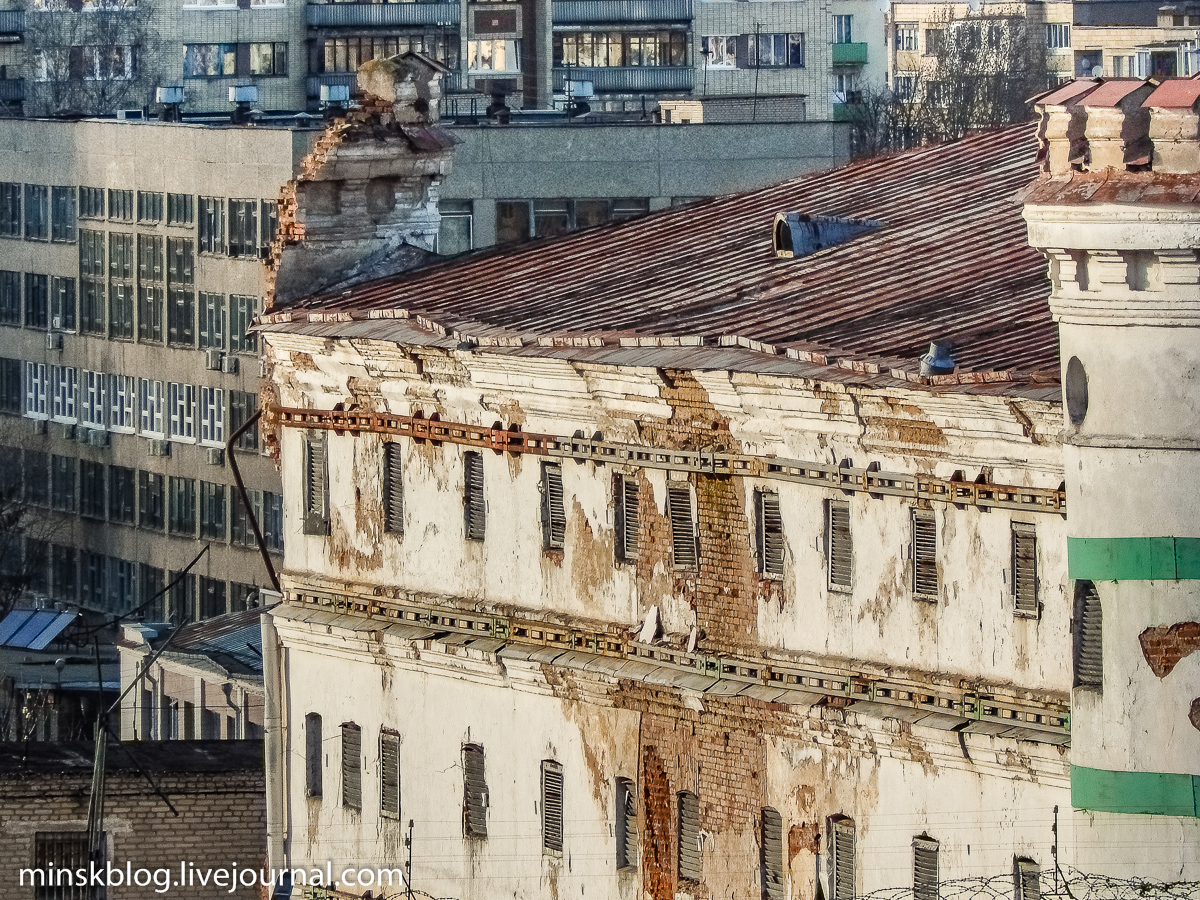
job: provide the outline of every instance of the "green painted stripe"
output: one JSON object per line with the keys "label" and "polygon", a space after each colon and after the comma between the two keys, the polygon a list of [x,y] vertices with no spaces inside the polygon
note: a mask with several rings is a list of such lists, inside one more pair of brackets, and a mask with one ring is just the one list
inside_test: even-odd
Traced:
{"label": "green painted stripe", "polygon": [[1119,538],[1084,538],[1068,537],[1068,569],[1070,578],[1098,581],[1155,580],[1200,580],[1200,538],[1181,537]]}
{"label": "green painted stripe", "polygon": [[1200,775],[1114,771],[1071,766],[1071,790],[1072,806],[1077,809],[1118,813],[1200,817]]}

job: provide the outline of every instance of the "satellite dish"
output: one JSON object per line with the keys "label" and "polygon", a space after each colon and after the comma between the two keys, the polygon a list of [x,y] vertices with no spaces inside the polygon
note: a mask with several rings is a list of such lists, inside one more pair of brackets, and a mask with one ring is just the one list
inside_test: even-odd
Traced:
{"label": "satellite dish", "polygon": [[1092,67],[1091,72],[1092,77],[1098,78],[1102,77],[1103,73],[1103,66],[1097,65]]}

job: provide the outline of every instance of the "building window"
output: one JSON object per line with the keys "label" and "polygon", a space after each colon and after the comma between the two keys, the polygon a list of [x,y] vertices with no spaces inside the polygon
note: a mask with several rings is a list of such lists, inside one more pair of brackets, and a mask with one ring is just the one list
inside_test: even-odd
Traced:
{"label": "building window", "polygon": [[224,390],[219,388],[200,387],[200,443],[208,446],[223,447],[225,442],[224,413]]}
{"label": "building window", "polygon": [[25,315],[25,327],[43,330],[49,327],[49,276],[42,274],[33,274],[27,273],[25,277],[26,292]]}
{"label": "building window", "polygon": [[761,880],[763,900],[784,900],[786,893],[784,877],[783,828],[781,814],[773,808],[763,808],[761,814]]}
{"label": "building window", "polygon": [[95,429],[105,429],[105,414],[107,410],[107,398],[108,376],[102,373],[85,370],[82,375],[80,414],[80,424]]}
{"label": "building window", "polygon": [[75,548],[61,545],[53,545],[51,549],[51,564],[52,590],[55,597],[60,600],[74,600],[78,592],[78,573],[77,554]]}
{"label": "building window", "polygon": [[521,70],[520,63],[520,40],[483,39],[468,41],[468,71],[473,72],[506,73],[519,74]]}
{"label": "building window", "polygon": [[306,796],[317,798],[322,797],[323,781],[323,764],[322,719],[318,713],[309,713],[305,715],[306,779]]}
{"label": "building window", "polygon": [[768,33],[748,36],[749,60],[752,67],[805,67],[805,37],[803,33]]}
{"label": "building window", "polygon": [[193,194],[168,193],[166,200],[166,220],[168,225],[179,226],[193,225],[195,217]]}
{"label": "building window", "polygon": [[109,219],[114,221],[129,222],[134,222],[134,192],[130,190],[124,190],[108,189],[108,209]]}
{"label": "building window", "polygon": [[227,600],[227,588],[224,580],[209,578],[205,576],[199,576],[199,619],[210,618],[224,614],[228,611]]}
{"label": "building window", "polygon": [[200,292],[199,297],[200,331],[200,349],[225,350],[226,322],[225,305],[224,296],[220,294]]}
{"label": "building window", "polygon": [[168,619],[174,623],[196,621],[196,583],[194,575],[171,571],[169,575],[169,588],[167,593],[168,609]]}
{"label": "building window", "polygon": [[21,214],[21,184],[15,183],[1,182],[0,187],[0,236],[17,238],[21,236],[22,219]]}
{"label": "building window", "polygon": [[198,229],[199,249],[201,253],[224,253],[224,203],[221,198],[201,196],[199,200],[199,218]]}
{"label": "building window", "polygon": [[182,346],[195,346],[194,244],[191,240],[170,238],[167,241],[168,344]]}
{"label": "building window", "polygon": [[852,15],[833,15],[834,33],[833,42],[837,44],[847,44],[853,42]]}
{"label": "building window", "polygon": [[1015,858],[1013,875],[1014,887],[1013,900],[1041,900],[1040,877],[1041,873],[1039,863],[1027,858]]}
{"label": "building window", "polygon": [[[86,831],[78,832],[36,832],[34,843],[34,870],[49,872],[56,869],[73,871],[82,870],[87,871],[92,863],[89,854],[89,836]],[[91,889],[82,883],[71,886],[38,886],[34,892],[35,900],[86,900],[93,895]],[[106,839],[102,834],[100,845],[106,847]]]}
{"label": "building window", "polygon": [[830,589],[850,590],[853,585],[853,549],[850,522],[850,510],[848,501],[827,501],[826,527],[828,556],[828,584]]}
{"label": "building window", "polygon": [[82,580],[81,589],[81,602],[92,609],[97,610],[102,610],[106,608],[107,598],[107,575],[108,565],[107,558],[101,554],[82,551],[80,557],[80,565]]}
{"label": "building window", "polygon": [[137,195],[137,222],[142,223],[157,223],[163,221],[164,205],[164,195],[160,192],[148,192],[138,190]]}
{"label": "building window", "polygon": [[123,613],[132,609],[135,602],[135,563],[110,556],[107,561],[108,565],[107,580],[107,608],[113,612]]}
{"label": "building window", "polygon": [[647,32],[629,32],[609,31],[566,33],[556,33],[553,39],[552,60],[555,67],[624,67],[629,66],[678,67],[687,65],[687,33],[683,30],[663,30]]}
{"label": "building window", "polygon": [[945,34],[944,29],[925,29],[925,55],[930,56],[936,56],[940,54],[942,50]]}
{"label": "building window", "polygon": [[486,516],[486,502],[484,490],[484,472],[482,455],[476,451],[466,451],[463,456],[464,462],[464,489],[465,539],[473,541],[483,541],[485,536]]}
{"label": "building window", "polygon": [[260,247],[264,249],[269,248],[274,242],[278,226],[278,200],[263,200],[261,204],[260,227]]}
{"label": "building window", "polygon": [[66,512],[74,512],[76,508],[76,466],[77,460],[73,457],[51,455],[51,507],[56,510]]}
{"label": "building window", "polygon": [[893,85],[893,92],[897,100],[904,101],[910,101],[914,99],[917,77],[914,75],[895,75]]}
{"label": "building window", "polygon": [[541,496],[541,514],[544,549],[562,549],[564,545],[566,522],[564,496],[561,465],[551,463],[543,463],[541,467],[542,471]]}
{"label": "building window", "polygon": [[385,531],[394,534],[404,534],[404,498],[402,468],[402,445],[394,442],[388,442],[383,445],[384,457],[383,492]]}
{"label": "building window", "polygon": [[262,493],[258,491],[248,491],[252,511],[248,510],[240,495],[236,495],[232,502],[231,509],[230,539],[233,544],[240,546],[253,547],[256,543],[250,519],[252,514],[258,522],[262,523]]}
{"label": "building window", "polygon": [[72,243],[76,240],[77,193],[74,187],[64,186],[52,186],[51,191],[51,209],[52,213],[51,240],[55,242],[66,243]]}
{"label": "building window", "polygon": [[165,268],[164,259],[164,239],[157,235],[139,234],[137,239],[138,251],[138,335],[140,340],[157,343],[163,341],[163,317]]}
{"label": "building window", "polygon": [[829,827],[830,835],[830,900],[854,900],[856,887],[856,838],[854,822],[848,818],[839,816],[831,819]]}
{"label": "building window", "polygon": [[1046,23],[1046,45],[1048,49],[1065,49],[1070,47],[1070,25],[1067,23]]}
{"label": "building window", "polygon": [[50,285],[50,305],[51,327],[57,330],[75,331],[77,323],[76,286],[75,279],[67,277],[52,277]]}
{"label": "building window", "polygon": [[105,218],[105,192],[103,188],[81,186],[78,191],[78,218],[101,219]]}
{"label": "building window", "polygon": [[394,732],[384,731],[380,735],[381,798],[380,811],[383,818],[400,819],[400,736]]}
{"label": "building window", "polygon": [[229,200],[229,224],[228,255],[232,257],[257,257],[258,226],[257,222],[258,200]]}
{"label": "building window", "polygon": [[690,792],[682,792],[677,795],[678,805],[677,835],[678,841],[678,878],[683,881],[698,882],[701,876],[699,811],[698,797]]}
{"label": "building window", "polygon": [[241,353],[258,353],[257,335],[249,330],[252,323],[257,314],[259,301],[257,297],[242,295],[229,295],[229,316],[230,320],[229,339],[230,351]]}
{"label": "building window", "polygon": [[384,59],[411,51],[421,53],[436,59],[452,69],[457,69],[459,65],[459,42],[456,34],[450,38],[444,33],[361,36],[328,38],[313,43],[310,60],[310,72],[315,73],[353,73],[363,63],[373,59]]}
{"label": "building window", "polygon": [[155,380],[140,379],[139,384],[140,429],[142,434],[152,437],[165,437],[165,404],[163,388],[163,382]]}
{"label": "building window", "polygon": [[50,497],[50,459],[49,454],[39,451],[32,451],[26,450],[24,457],[25,497],[32,505],[45,507],[49,505]]}
{"label": "building window", "polygon": [[343,807],[361,811],[362,806],[361,791],[361,731],[359,726],[353,723],[344,723],[341,727],[342,775],[342,803]]}
{"label": "building window", "polygon": [[542,841],[543,851],[554,855],[561,855],[563,848],[563,769],[560,763],[552,760],[544,760],[541,765],[541,789]]}
{"label": "building window", "polygon": [[80,325],[81,331],[98,334],[105,333],[105,300],[107,275],[105,249],[105,236],[103,232],[87,230],[80,230],[78,238],[80,261],[81,293]]}
{"label": "building window", "polygon": [[258,42],[249,44],[249,74],[256,76],[284,76],[288,75],[287,56],[287,43],[277,42]]}
{"label": "building window", "polygon": [[195,414],[196,404],[196,389],[194,385],[177,383],[168,383],[167,401],[169,412],[169,429],[168,436],[172,441],[194,443],[196,439]]}
{"label": "building window", "polygon": [[738,57],[737,48],[740,36],[732,35],[712,35],[703,38],[703,53],[707,56],[707,68],[736,68],[738,64]]}
{"label": "building window", "polygon": [[207,78],[235,76],[237,67],[237,45],[230,43],[185,44],[184,78]]}
{"label": "building window", "polygon": [[895,49],[899,51],[916,51],[918,48],[918,27],[916,23],[896,23],[895,28]]}
{"label": "building window", "polygon": [[269,552],[282,553],[284,548],[283,533],[283,499],[281,494],[265,491],[262,495],[262,533]]}
{"label": "building window", "polygon": [[[258,395],[254,393],[234,390],[230,392],[230,424],[231,434],[235,434],[242,426],[258,412]],[[258,449],[258,423],[256,422],[237,439],[236,446],[241,449],[253,451]]]}
{"label": "building window", "polygon": [[226,485],[200,481],[199,485],[200,497],[200,538],[209,538],[224,542],[226,538]]}
{"label": "building window", "polygon": [[692,509],[691,490],[687,484],[669,484],[667,489],[668,513],[671,523],[673,558],[675,569],[695,569],[698,561],[698,550]]}
{"label": "building window", "polygon": [[303,526],[303,533],[311,535],[328,535],[329,530],[328,476],[326,445],[327,435],[320,431],[309,431],[303,446],[305,516]]}
{"label": "building window", "polygon": [[113,522],[131,525],[135,523],[135,469],[114,465],[108,467],[108,519]]}
{"label": "building window", "polygon": [[767,577],[780,578],[784,575],[785,548],[778,492],[767,490],[759,490],[755,492],[756,509],[756,546],[759,572]]}
{"label": "building window", "polygon": [[77,412],[76,408],[78,388],[78,375],[76,367],[58,366],[50,366],[52,409],[52,417],[57,421],[72,424],[77,423]]}
{"label": "building window", "polygon": [[175,535],[194,536],[196,531],[196,479],[170,476],[168,480],[168,532]]}
{"label": "building window", "polygon": [[149,604],[145,610],[145,617],[151,621],[163,621],[165,617],[165,605],[163,597],[165,581],[164,569],[144,564],[139,566],[139,594],[143,602]]}
{"label": "building window", "polygon": [[618,475],[615,480],[617,549],[618,557],[621,561],[631,562],[637,560],[639,545],[639,486],[635,475]]}
{"label": "building window", "polygon": [[475,744],[466,744],[462,749],[464,777],[464,835],[469,838],[487,839],[487,824],[488,790],[485,777],[484,752],[482,746]]}
{"label": "building window", "polygon": [[25,398],[25,417],[44,419],[48,418],[48,404],[49,386],[47,366],[41,363],[26,362]]}
{"label": "building window", "polygon": [[1036,542],[1035,526],[1013,522],[1011,532],[1011,552],[1012,570],[1011,583],[1015,611],[1018,615],[1035,617],[1039,614]]}
{"label": "building window", "polygon": [[24,193],[25,211],[25,228],[24,235],[26,240],[46,241],[49,236],[50,213],[49,206],[49,192],[47,186],[26,184]]}
{"label": "building window", "polygon": [[577,229],[631,219],[649,213],[649,201],[643,198],[600,199],[502,200],[496,202],[496,229],[497,243],[526,240],[532,237],[551,237]]}
{"label": "building window", "polygon": [[445,257],[467,252],[473,248],[473,202],[469,200],[440,200],[439,205],[440,220],[436,246],[437,253]]}
{"label": "building window", "polygon": [[139,511],[138,524],[140,528],[156,531],[162,531],[165,525],[164,508],[164,475],[143,471],[138,471],[138,493]]}
{"label": "building window", "polygon": [[230,612],[244,611],[250,608],[255,608],[259,607],[258,598],[258,590],[254,585],[230,581]]}
{"label": "building window", "polygon": [[617,866],[618,870],[636,868],[638,861],[638,835],[636,795],[633,782],[619,777],[616,782],[616,810]]}
{"label": "building window", "polygon": [[939,842],[924,834],[913,839],[913,892],[914,900],[938,900],[939,894],[938,886],[939,882],[938,861]]}
{"label": "building window", "polygon": [[21,381],[21,375],[22,365],[20,360],[7,358],[0,358],[0,412],[9,414],[20,415],[23,411],[23,395]]}
{"label": "building window", "polygon": [[110,285],[109,294],[109,335],[110,339],[125,340],[133,339],[134,334],[134,313],[135,301],[133,285],[128,283],[115,283]]}
{"label": "building window", "polygon": [[21,325],[21,273],[14,271],[0,271],[0,324],[17,326]]}
{"label": "building window", "polygon": [[937,533],[935,516],[932,511],[915,510],[912,514],[912,540],[913,588],[914,596],[924,599],[937,600],[939,593],[939,581],[937,551]]}
{"label": "building window", "polygon": [[1102,604],[1094,583],[1088,580],[1077,580],[1075,586],[1073,626],[1074,687],[1085,687],[1101,692],[1103,684]]}

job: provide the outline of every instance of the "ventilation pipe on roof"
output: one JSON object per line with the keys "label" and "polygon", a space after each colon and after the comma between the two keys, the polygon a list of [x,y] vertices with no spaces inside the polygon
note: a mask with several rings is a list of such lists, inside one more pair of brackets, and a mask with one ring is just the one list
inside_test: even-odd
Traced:
{"label": "ventilation pipe on roof", "polygon": [[920,374],[924,376],[947,374],[953,372],[956,366],[953,343],[948,341],[937,341],[931,343],[928,352],[920,358]]}

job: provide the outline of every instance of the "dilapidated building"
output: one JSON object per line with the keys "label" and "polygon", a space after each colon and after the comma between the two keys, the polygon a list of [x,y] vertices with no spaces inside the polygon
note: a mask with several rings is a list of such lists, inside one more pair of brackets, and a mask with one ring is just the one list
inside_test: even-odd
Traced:
{"label": "dilapidated building", "polygon": [[1112,823],[1071,809],[1072,693],[1100,652],[1068,575],[1069,496],[1064,461],[1058,343],[1042,256],[1030,247],[1015,193],[1038,177],[1036,130],[1021,126],[510,250],[500,250],[296,302],[261,318],[285,491],[284,598],[264,627],[271,864],[308,868],[332,858],[344,893],[374,890],[359,870],[410,864],[411,886],[437,897],[849,898],[883,888],[908,888],[923,899],[956,878],[999,878],[1024,898],[1072,867],[1114,875],[1195,876],[1195,810],[1159,816],[1140,842],[1114,840]]}

